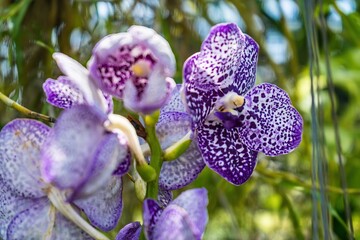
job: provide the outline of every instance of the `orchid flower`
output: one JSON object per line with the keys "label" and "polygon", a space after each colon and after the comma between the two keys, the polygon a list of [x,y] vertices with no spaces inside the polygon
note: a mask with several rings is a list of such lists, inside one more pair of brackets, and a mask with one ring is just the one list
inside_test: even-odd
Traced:
{"label": "orchid flower", "polygon": [[[62,191],[68,201],[74,201],[75,204],[84,211],[93,225],[105,231],[109,231],[115,227],[122,211],[122,185],[121,176],[127,172],[130,166],[130,162],[126,138],[121,132],[113,133],[106,130],[103,125],[107,118],[105,114],[97,109],[86,105],[78,105],[62,112],[55,125],[44,142],[41,151],[42,164],[41,169],[43,180]],[[116,171],[116,175],[112,174]]]}
{"label": "orchid flower", "polygon": [[[92,108],[100,114],[103,114],[102,121],[98,121],[99,127],[115,133],[124,134],[130,148],[136,159],[138,164],[137,167],[140,172],[153,172],[149,168],[141,150],[139,142],[135,130],[130,122],[125,117],[118,115],[112,113],[113,104],[111,96],[102,92],[96,85],[90,75],[88,70],[75,60],[61,53],[54,53],[53,57],[56,61],[60,69],[65,76],[58,77],[58,80],[49,79],[44,83],[43,88],[47,96],[48,102],[56,106],[67,109],[72,108],[78,105],[86,105]],[[147,178],[145,177],[143,173],[142,177]]]}
{"label": "orchid flower", "polygon": [[207,193],[206,189],[203,188],[199,189],[194,189],[188,190],[180,194],[176,199],[172,201],[163,209],[158,203],[158,202],[152,199],[146,199],[143,204],[143,213],[144,229],[145,235],[148,240],[164,240],[168,239],[181,240],[201,239],[205,229],[208,219],[207,207],[208,201]]}
{"label": "orchid flower", "polygon": [[[7,124],[0,132],[0,238],[5,239],[93,239],[81,229],[89,231],[92,236],[101,239],[106,239],[102,234],[97,231],[85,221],[78,218],[78,213],[66,203],[58,204],[64,199],[54,198],[56,190],[46,183],[40,173],[41,157],[40,150],[44,142],[50,131],[49,127],[41,123],[34,120],[24,119],[17,119]],[[67,218],[74,218],[78,224],[77,226]],[[64,212],[68,213],[66,217],[61,214]],[[61,205],[62,209],[58,209]]]}
{"label": "orchid flower", "polygon": [[256,68],[258,56],[258,45],[252,38],[242,32],[235,24],[229,23],[214,26],[203,43],[200,52],[194,54],[184,64],[183,94],[187,110],[192,119],[192,129],[196,136],[198,145],[207,166],[235,185],[239,185],[248,180],[252,173],[256,164],[257,153],[262,152],[270,156],[275,156],[288,153],[295,149],[301,141],[303,123],[302,118],[296,109],[291,104],[291,100],[285,91],[272,84],[265,83],[254,87],[256,74]]}
{"label": "orchid flower", "polygon": [[[181,141],[192,140],[191,129],[191,116],[186,111],[181,99],[180,92],[181,85],[177,85],[173,91],[169,102],[162,108],[161,108],[159,120],[156,127],[156,131],[163,150],[165,148],[165,157],[167,153],[172,146]],[[195,140],[188,147],[186,151],[180,156],[174,160],[164,162],[162,166],[159,178],[159,185],[161,189],[168,190],[175,190],[183,187],[187,185],[197,178],[198,175],[206,165],[203,160]]]}
{"label": "orchid flower", "polygon": [[127,32],[108,35],[98,42],[93,51],[93,55],[88,63],[88,67],[91,77],[96,80],[98,86],[105,92],[113,96],[123,100],[125,107],[135,112],[139,112],[145,114],[149,114],[158,109],[165,104],[169,97],[173,88],[175,87],[175,83],[171,76],[173,76],[175,71],[175,58],[167,41],[159,35],[154,30],[141,26],[132,26]]}

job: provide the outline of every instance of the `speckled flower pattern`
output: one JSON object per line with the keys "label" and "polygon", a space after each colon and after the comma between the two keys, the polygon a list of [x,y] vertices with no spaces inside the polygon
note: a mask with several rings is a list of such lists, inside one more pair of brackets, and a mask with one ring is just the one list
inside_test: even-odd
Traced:
{"label": "speckled flower pattern", "polygon": [[289,153],[297,147],[301,140],[303,123],[300,114],[291,104],[290,99],[285,91],[272,84],[261,84],[255,87],[256,69],[259,48],[256,42],[249,36],[243,33],[235,24],[229,23],[214,26],[205,40],[200,51],[192,56],[185,62],[184,69],[183,93],[187,111],[192,117],[192,129],[197,137],[198,145],[207,166],[235,185],[241,184],[248,180],[254,169],[258,152],[263,152],[267,155],[272,156]]}

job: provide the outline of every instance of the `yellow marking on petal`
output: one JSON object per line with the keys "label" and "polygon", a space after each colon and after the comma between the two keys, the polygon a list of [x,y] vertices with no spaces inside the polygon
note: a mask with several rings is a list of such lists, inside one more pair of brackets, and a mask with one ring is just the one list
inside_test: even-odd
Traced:
{"label": "yellow marking on petal", "polygon": [[150,73],[151,69],[150,62],[145,60],[140,60],[131,66],[131,69],[134,75],[138,77],[147,77]]}
{"label": "yellow marking on petal", "polygon": [[235,108],[241,107],[244,104],[245,100],[243,96],[235,95],[237,96],[233,96],[231,100],[232,100],[232,104],[233,104]]}

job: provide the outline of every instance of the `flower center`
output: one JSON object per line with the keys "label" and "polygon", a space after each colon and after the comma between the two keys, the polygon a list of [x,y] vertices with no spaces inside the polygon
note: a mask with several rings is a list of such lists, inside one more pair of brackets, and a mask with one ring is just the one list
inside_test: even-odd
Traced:
{"label": "flower center", "polygon": [[234,127],[238,127],[241,126],[241,121],[239,118],[240,112],[238,108],[242,107],[244,105],[245,101],[244,97],[239,95],[238,94],[234,92],[230,92],[225,95],[218,100],[212,112],[209,116],[208,119],[209,120],[221,122],[224,126],[225,128],[230,129]]}
{"label": "flower center", "polygon": [[151,67],[152,63],[147,60],[143,59],[139,59],[138,61],[134,63],[131,67],[131,70],[135,76],[140,77],[148,77],[151,71]]}
{"label": "flower center", "polygon": [[233,109],[235,109],[240,107],[244,105],[245,100],[244,97],[237,94],[233,92],[229,92],[231,93],[228,93],[224,96],[218,100],[218,102],[215,106],[215,111],[222,112],[229,112],[233,114],[233,115],[237,115],[237,111]]}

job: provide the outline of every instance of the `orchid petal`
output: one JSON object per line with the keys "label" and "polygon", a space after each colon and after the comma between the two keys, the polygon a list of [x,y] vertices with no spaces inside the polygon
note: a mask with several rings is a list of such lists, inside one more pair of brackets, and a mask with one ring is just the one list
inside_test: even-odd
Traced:
{"label": "orchid petal", "polygon": [[122,182],[120,177],[114,176],[108,184],[104,187],[96,192],[88,198],[75,201],[75,204],[81,208],[85,213],[89,219],[92,225],[104,231],[110,231],[116,226],[119,219],[121,215],[123,206],[122,201]]}
{"label": "orchid petal", "polygon": [[46,186],[40,178],[40,149],[48,133],[50,128],[38,121],[27,119],[16,119],[6,125],[0,132],[0,177],[16,193],[24,197],[41,197],[45,195],[42,189]]}
{"label": "orchid petal", "polygon": [[85,99],[83,95],[76,85],[71,82],[68,78],[64,76],[60,76],[57,80],[47,79],[43,85],[44,91],[47,97],[47,101],[51,104],[57,107],[66,109],[70,108],[74,105],[77,105],[85,103]]}
{"label": "orchid petal", "polygon": [[[188,149],[178,159],[163,163],[159,179],[159,185],[162,189],[173,190],[181,188],[187,185],[197,178],[198,174],[201,172],[205,165],[200,152],[197,147],[196,142],[192,142]],[[156,129],[159,140],[163,148],[167,148],[179,140],[191,130],[191,120],[189,115],[185,113],[175,112],[168,112],[162,114],[159,119]]]}
{"label": "orchid petal", "polygon": [[242,53],[238,68],[234,75],[234,80],[231,86],[232,91],[236,92],[240,95],[243,95],[255,85],[256,75],[256,69],[258,57],[259,47],[257,43],[249,36],[245,34],[245,46]]}
{"label": "orchid petal", "polygon": [[194,224],[191,220],[187,212],[182,208],[175,205],[169,205],[164,211],[160,217],[154,229],[154,233],[152,238],[149,238],[149,240],[166,240],[170,239],[175,240],[196,240],[196,239],[200,240],[201,234]]}
{"label": "orchid petal", "polygon": [[172,191],[165,190],[160,188],[159,190],[158,197],[158,201],[161,206],[161,207],[165,208],[173,199],[173,196]]}
{"label": "orchid petal", "polygon": [[19,213],[29,208],[33,205],[34,205],[34,200],[29,198],[25,198],[16,194],[4,181],[0,180],[0,239],[6,239],[6,232],[9,224],[14,217]]}
{"label": "orchid petal", "polygon": [[33,202],[32,206],[24,210],[15,216],[11,222],[8,227],[7,234],[7,240],[16,239],[42,239],[46,235],[51,236],[55,218],[55,208],[51,207],[48,200],[46,198],[42,198]]}
{"label": "orchid petal", "polygon": [[207,211],[208,199],[207,190],[204,188],[199,188],[197,189],[191,189],[184,192],[179,195],[170,205],[176,205],[184,209],[188,214],[192,222],[197,228],[201,234],[205,231],[205,228],[208,221],[208,215]]}
{"label": "orchid petal", "polygon": [[166,77],[163,73],[162,65],[157,65],[150,75],[146,83],[146,84],[139,83],[144,79],[138,78],[131,80],[127,81],[125,85],[124,94],[123,98],[125,107],[131,110],[136,112],[140,112],[144,114],[149,114],[163,106],[166,102],[170,96],[172,91],[176,84],[173,79]]}
{"label": "orchid petal", "polygon": [[95,156],[97,148],[106,135],[107,135],[103,126],[106,117],[103,113],[99,112],[95,109],[85,105],[79,105],[63,112],[60,116],[54,128],[44,144],[42,151],[42,173],[45,180],[55,185],[60,189],[76,189],[82,184],[84,180],[88,178],[91,171],[96,160]]}
{"label": "orchid petal", "polygon": [[56,215],[55,223],[54,227],[52,231],[51,240],[65,240],[63,239],[70,240],[79,240],[77,239],[86,240],[93,240],[93,238],[91,237],[72,222],[64,217],[61,213],[57,212]]}
{"label": "orchid petal", "polygon": [[129,28],[128,32],[129,32],[133,39],[133,43],[141,45],[146,47],[150,49],[157,58],[157,59],[164,67],[167,76],[172,76],[175,72],[176,68],[175,57],[168,42],[162,37],[153,30],[153,29],[142,26],[136,26],[136,25]]}
{"label": "orchid petal", "polygon": [[152,199],[146,199],[143,203],[143,218],[144,232],[147,239],[153,239],[153,235],[154,229],[159,218],[162,212],[162,209],[156,201]]}
{"label": "orchid petal", "polygon": [[99,107],[102,111],[106,112],[107,106],[106,100],[99,89],[95,85],[89,75],[89,71],[79,63],[73,59],[64,54],[60,53],[53,53],[53,57],[56,61],[61,71],[67,76],[69,80],[71,80],[82,93],[87,103]]}
{"label": "orchid petal", "polygon": [[131,36],[125,33],[120,33],[116,34],[110,34],[99,41],[92,51],[93,55],[87,64],[91,77],[96,80],[98,86],[104,91],[118,98],[122,98],[126,80],[128,80],[131,76],[130,68],[131,64],[134,60],[130,53],[130,50],[132,46],[132,40]]}
{"label": "orchid petal", "polygon": [[228,130],[220,123],[215,121],[206,122],[203,127],[198,130],[198,145],[206,165],[234,185],[239,185],[248,180],[252,173],[256,164],[256,160],[257,152],[250,150],[246,145],[241,142],[241,136],[236,128]]}
{"label": "orchid petal", "polygon": [[171,96],[168,102],[162,107],[160,111],[160,116],[162,113],[169,112],[186,112],[186,109],[183,102],[181,97],[180,90],[182,86],[181,84],[177,84],[174,88],[171,94]]}
{"label": "orchid petal", "polygon": [[133,222],[124,226],[117,235],[115,240],[124,240],[122,239],[131,240],[138,240],[140,236],[141,232],[141,224],[138,222]]}
{"label": "orchid petal", "polygon": [[214,107],[218,99],[224,95],[222,91],[216,88],[210,86],[202,85],[201,88],[197,86],[198,76],[203,77],[198,71],[197,63],[196,63],[201,53],[196,53],[187,59],[184,64],[183,75],[184,75],[182,93],[184,97],[186,110],[192,118],[193,124],[193,130],[202,125],[202,124],[208,116]]}
{"label": "orchid petal", "polygon": [[[118,169],[120,164],[125,167],[126,166],[130,166],[130,162],[128,157],[128,153],[127,142],[122,134],[118,132],[118,135],[114,134],[106,134],[100,144],[97,148],[97,151],[94,157],[94,164],[90,172],[89,176],[85,180],[84,184],[81,190],[80,189],[78,195],[86,196],[90,195],[97,191],[109,182],[115,170]],[[129,168],[125,169],[128,170]]]}
{"label": "orchid petal", "polygon": [[246,145],[252,150],[264,152],[266,155],[273,156],[289,153],[293,150],[300,144],[302,135],[303,121],[301,116],[295,108],[291,104],[290,99],[285,91],[272,84],[265,83],[255,87],[248,92],[245,97],[245,104],[241,112],[240,118],[242,125],[240,129],[241,137]]}

